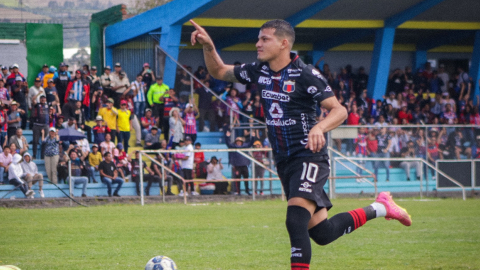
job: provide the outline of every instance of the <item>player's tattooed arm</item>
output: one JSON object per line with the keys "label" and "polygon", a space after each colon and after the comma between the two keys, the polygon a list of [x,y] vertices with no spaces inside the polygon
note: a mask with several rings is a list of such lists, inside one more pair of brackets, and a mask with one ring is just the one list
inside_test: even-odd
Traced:
{"label": "player's tattooed arm", "polygon": [[225,72],[222,80],[230,82],[238,82],[238,81],[234,73],[234,69],[233,66],[229,66],[229,67]]}

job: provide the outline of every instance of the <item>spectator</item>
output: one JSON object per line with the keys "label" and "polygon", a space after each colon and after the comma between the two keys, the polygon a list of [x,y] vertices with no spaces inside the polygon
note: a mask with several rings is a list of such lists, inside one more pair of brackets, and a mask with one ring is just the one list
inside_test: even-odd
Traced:
{"label": "spectator", "polygon": [[[121,71],[117,73],[118,77],[117,78],[114,74],[114,79],[111,85],[113,93],[115,107],[119,107],[120,105],[120,101],[126,99],[126,97],[130,89],[130,83],[126,74],[124,71]],[[117,69],[117,66],[114,67]]]}
{"label": "spectator", "polygon": [[98,115],[96,118],[96,121],[97,125],[93,127],[94,139],[94,143],[99,145],[100,144],[105,140],[106,133],[110,133],[111,131],[108,127],[103,125],[103,120],[102,116]]}
{"label": "spectator", "polygon": [[20,153],[18,153],[22,156],[26,151],[27,153],[29,146],[26,139],[23,135],[23,130],[20,128],[19,127],[16,131],[16,135],[12,136],[9,140],[9,144],[15,144],[17,149],[20,149]]}
{"label": "spectator", "polygon": [[75,117],[76,106],[76,102],[73,98],[69,98],[67,102],[62,106],[62,115],[66,118],[64,119],[68,119],[71,117]]}
{"label": "spectator", "polygon": [[[391,138],[389,134],[387,134],[387,129],[388,128],[384,127],[380,129],[380,134],[377,135],[376,138],[378,142],[378,148],[377,150],[376,157],[381,158],[390,158],[390,154],[388,151],[391,145]],[[389,171],[390,161],[388,160],[377,160],[379,161],[375,161],[374,169],[377,180],[378,182],[378,170],[382,165],[386,170],[386,180],[388,183],[389,179]]]}
{"label": "spectator", "polygon": [[169,136],[169,127],[170,129],[169,122],[170,112],[173,108],[177,106],[178,100],[174,89],[169,89],[168,94],[165,94],[164,99],[163,97],[164,103],[164,107],[163,122],[158,122],[158,127],[162,129],[163,130],[164,138],[168,140]]}
{"label": "spectator", "polygon": [[[194,164],[198,165],[203,162],[205,161],[205,159],[204,152],[195,152],[194,155]],[[200,150],[201,148],[201,143],[198,142],[194,144],[195,150]],[[195,167],[197,167],[196,165]]]}
{"label": "spectator", "polygon": [[30,112],[35,105],[35,104],[40,103],[40,97],[41,95],[45,95],[45,91],[43,87],[42,86],[40,78],[35,78],[34,85],[31,87],[30,88],[28,92],[27,104]]}
{"label": "spectator", "polygon": [[159,123],[163,123],[165,103],[164,97],[169,91],[169,86],[163,83],[163,79],[161,76],[157,76],[156,83],[151,86],[147,93],[147,99],[149,104],[152,108],[152,112],[153,116],[157,121]]}
{"label": "spectator", "polygon": [[83,110],[82,109],[82,103],[79,101],[77,101],[76,104],[75,119],[77,126],[77,128],[82,130],[81,132],[85,131],[87,134],[87,139],[90,144],[92,141],[92,129],[90,126],[86,125],[86,121],[88,121],[87,117]]}
{"label": "spectator", "polygon": [[461,155],[465,155],[469,160],[471,157],[471,148],[465,146],[465,140],[462,133],[460,128],[456,127],[454,132],[452,132],[448,135],[448,139],[446,144],[448,152],[449,152],[452,158],[461,159]]}
{"label": "spectator", "polygon": [[158,128],[155,126],[153,126],[150,133],[146,135],[145,141],[145,145],[144,149],[151,150],[157,150],[161,148],[160,137],[160,133],[158,132]]}
{"label": "spectator", "polygon": [[[33,198],[33,197],[35,193],[34,191],[28,188],[28,184],[23,180],[22,179],[25,175],[22,168],[19,162],[23,159],[22,158],[19,154],[15,154],[12,161],[10,166],[8,166],[8,175],[9,183],[14,186],[19,188],[24,194],[27,198]],[[2,176],[3,179],[3,172],[1,172]]]}
{"label": "spectator", "polygon": [[[253,151],[252,154],[253,158],[257,161],[264,165],[268,166],[269,164],[268,158],[267,156],[267,152],[263,151]],[[263,179],[264,177],[265,169],[259,165],[255,163],[254,165],[255,167],[255,171],[254,178],[259,179]],[[262,180],[258,180],[256,181],[255,182],[255,194],[265,195],[264,194],[264,181]],[[254,149],[255,148],[263,148],[262,144],[260,140],[255,140],[253,144]],[[260,183],[260,189],[258,189],[258,183]]]}
{"label": "spectator", "polygon": [[[172,182],[174,177],[170,174],[168,174],[164,180],[167,184],[167,190],[165,194],[166,195],[174,195],[171,191]],[[160,178],[161,180],[162,176],[161,168],[156,162],[152,162],[150,168],[154,173],[155,176]],[[156,155],[156,161],[161,164],[168,165],[167,161],[162,159],[162,154],[157,152]],[[145,191],[148,197],[149,193],[149,192],[152,182],[149,181],[145,190]],[[162,142],[164,144],[161,149],[165,149],[166,143],[164,139]],[[177,184],[183,182],[179,179],[175,177]],[[164,190],[162,186],[161,182],[159,182],[161,187],[162,192]]]}
{"label": "spectator", "polygon": [[[183,69],[181,69],[181,73],[179,77],[179,82],[177,86],[176,84],[176,87],[178,91],[179,96],[189,97],[187,96],[190,94],[190,90],[191,84],[190,75]],[[187,67],[185,66],[183,67],[189,69],[191,70],[191,67]]]}
{"label": "spectator", "polygon": [[[8,75],[6,85],[12,87],[16,84],[17,81],[26,82],[24,75],[20,72],[19,71],[19,65],[15,63],[15,64],[12,65],[12,69],[10,74]],[[11,88],[12,92],[14,91]],[[25,87],[26,85],[26,83],[25,82]],[[15,97],[14,99],[16,100]]]}
{"label": "spectator", "polygon": [[0,100],[1,102],[5,102],[6,100],[10,100],[10,95],[8,90],[5,86],[4,80],[0,79]]}
{"label": "spectator", "polygon": [[405,105],[406,106],[402,106],[400,111],[398,113],[398,117],[399,121],[403,124],[405,121],[407,124],[411,122],[413,118],[411,112],[407,110],[407,106]]}
{"label": "spectator", "polygon": [[118,142],[123,142],[123,143],[125,147],[125,151],[128,152],[130,135],[130,131],[131,129],[133,116],[130,110],[127,109],[127,103],[124,99],[121,102],[121,108],[118,112],[117,124],[118,128],[119,134]]}
{"label": "spectator", "polygon": [[192,138],[192,143],[195,143],[197,135],[196,122],[196,117],[198,114],[198,108],[194,105],[194,101],[192,99],[191,102],[187,104],[183,117],[185,122],[185,129],[184,127],[185,132],[185,136],[190,136],[191,140]]}
{"label": "spectator", "polygon": [[[358,130],[357,136],[358,137],[354,139],[355,155],[356,157],[363,158],[368,156],[367,145],[367,139],[366,141],[367,136],[366,132],[366,128],[362,127],[361,126]],[[363,170],[359,167],[357,165],[356,170],[359,175],[362,175]],[[357,163],[363,166],[365,166],[365,160],[358,160]]]}
{"label": "spectator", "polygon": [[87,81],[83,80],[82,76],[83,72],[80,70],[75,71],[75,76],[72,81],[70,81],[68,85],[66,90],[65,101],[66,103],[69,99],[71,100],[80,101],[83,103],[84,99],[88,99],[89,97],[89,85]]}
{"label": "spectator", "polygon": [[[143,170],[147,170],[148,174],[143,173],[143,182],[148,182],[147,188],[145,190],[145,195],[149,197],[149,191],[151,186],[153,182],[155,182],[159,183],[161,191],[162,190],[163,190],[162,182],[160,176],[156,175],[152,169],[148,167],[147,166],[145,162],[142,163],[143,167]],[[135,182],[136,186],[136,192],[139,197],[140,195],[140,166],[139,157],[140,159],[139,151],[135,151],[135,157],[134,159],[130,159],[130,161],[132,168],[132,181]]]}
{"label": "spectator", "polygon": [[37,75],[37,79],[38,78],[43,81],[43,77],[47,74],[49,70],[49,66],[45,63],[42,67],[42,71]]}
{"label": "spectator", "polygon": [[133,92],[134,98],[133,97],[135,115],[137,115],[140,119],[144,116],[146,105],[145,93],[147,88],[145,84],[142,80],[143,78],[142,74],[138,74],[136,80],[131,83],[131,88]]}
{"label": "spectator", "polygon": [[180,114],[179,109],[175,107],[170,112],[170,117],[169,121],[170,127],[169,129],[170,133],[168,137],[172,142],[172,147],[175,148],[175,146],[179,143],[182,138],[183,140],[183,135],[185,122],[180,116]]}
{"label": "spectator", "polygon": [[228,117],[231,113],[231,110],[233,110],[233,119],[232,123],[229,124],[232,125],[236,125],[240,124],[239,119],[239,113],[238,113],[243,107],[241,100],[238,97],[238,90],[234,88],[230,89],[232,90],[227,89],[221,97],[224,101],[225,100],[230,107],[227,107],[226,115],[227,113]]}
{"label": "spectator", "polygon": [[23,161],[21,164],[21,166],[25,175],[24,180],[28,183],[28,187],[31,191],[33,185],[37,183],[38,181],[39,185],[39,193],[41,198],[44,198],[43,185],[43,175],[38,172],[38,170],[37,165],[33,162],[32,162],[30,154],[27,151],[23,156]]}
{"label": "spectator", "polygon": [[445,107],[445,111],[440,115],[440,120],[442,124],[456,124],[458,121],[456,114],[452,109],[451,104],[449,103],[447,103]]}
{"label": "spectator", "polygon": [[[227,108],[225,104],[221,102],[221,100],[220,99],[216,99],[212,104],[213,109],[215,114],[215,121],[216,125],[215,126],[215,130],[217,129],[221,131],[223,131],[223,126],[227,124],[228,122],[228,116],[226,113]],[[263,112],[263,107],[262,110]]]}
{"label": "spectator", "polygon": [[10,148],[6,147],[5,146],[2,153],[0,153],[0,181],[1,183],[8,184],[8,180],[11,178],[4,180],[4,173],[8,172],[9,171],[9,167],[12,162],[12,157]]}
{"label": "spectator", "polygon": [[152,117],[152,113],[151,109],[146,109],[145,114],[145,116],[141,118],[142,132],[142,139],[144,140],[146,136],[151,130],[153,126],[156,126],[156,122],[155,118]]}
{"label": "spectator", "polygon": [[70,74],[67,70],[66,64],[62,62],[59,66],[59,71],[55,74],[53,78],[54,84],[58,92],[58,97],[61,104],[63,104],[65,99],[66,90],[71,79],[71,75]]}
{"label": "spectator", "polygon": [[118,143],[116,148],[113,153],[114,163],[116,164],[119,175],[120,174],[121,178],[128,182],[128,178],[126,177],[129,173],[129,166],[128,157],[126,151],[124,151],[124,147],[122,143]]}
{"label": "spectator", "polygon": [[106,133],[105,136],[105,141],[101,142],[100,147],[102,155],[105,156],[105,153],[110,152],[108,153],[113,153],[113,151],[115,148],[115,144],[111,141],[111,137],[112,137],[110,133]]}
{"label": "spectator", "polygon": [[86,193],[86,189],[88,181],[87,177],[82,176],[82,172],[85,168],[84,161],[86,157],[86,156],[79,157],[76,151],[70,149],[69,156],[71,163],[71,168],[70,172],[71,178],[68,180],[73,182],[74,185],[82,185],[82,197],[87,197]]}
{"label": "spectator", "polygon": [[207,130],[211,131],[215,130],[214,116],[214,112],[212,106],[212,100],[213,94],[207,89],[211,86],[209,81],[205,81],[204,83],[206,87],[201,86],[195,90],[198,95],[198,108],[199,112],[198,123],[198,127],[200,131],[208,131],[204,130],[205,124],[205,118],[209,121],[210,128]]}
{"label": "spectator", "polygon": [[44,89],[46,96],[47,100],[47,104],[50,106],[58,106],[59,108],[60,100],[58,94],[58,92],[53,80],[51,79],[49,79],[47,83],[47,87]]}
{"label": "spectator", "polygon": [[440,64],[439,66],[438,73],[438,79],[439,77],[442,81],[442,83],[440,87],[442,93],[447,92],[447,86],[450,79],[448,73],[445,72],[445,66],[444,64]]}
{"label": "spectator", "polygon": [[480,135],[477,135],[476,138],[476,142],[472,147],[472,159],[480,159]]}
{"label": "spectator", "polygon": [[109,66],[105,66],[104,70],[104,74],[100,77],[100,81],[101,87],[102,87],[105,94],[110,97],[111,96],[112,96],[111,84],[113,80],[112,81],[113,76],[111,73],[111,67]]}
{"label": "spectator", "polygon": [[63,128],[64,119],[63,115],[59,115],[58,117],[57,115],[57,122],[56,120],[55,125],[54,127],[58,130],[64,129]]}
{"label": "spectator", "polygon": [[107,106],[99,110],[98,115],[101,116],[106,123],[107,127],[112,131],[110,131],[112,140],[115,141],[115,137],[117,136],[117,122],[118,110],[112,106],[114,102],[110,97],[107,101]]}
{"label": "spectator", "polygon": [[149,63],[144,63],[143,66],[143,70],[138,74],[142,76],[142,81],[145,85],[145,89],[148,90],[155,80],[155,77],[152,70],[151,71]]}
{"label": "spectator", "polygon": [[61,144],[59,144],[59,153],[57,169],[57,174],[58,182],[66,182],[68,175],[68,164],[69,158],[67,153],[73,149],[74,149],[74,146],[68,142],[64,142]]}
{"label": "spectator", "polygon": [[[232,166],[232,177],[239,179],[243,176],[243,179],[249,179],[249,174],[248,167],[250,164],[250,160],[242,155],[236,152],[229,152],[229,162]],[[231,135],[230,131],[226,131],[225,136],[225,141],[228,148],[251,148],[255,140],[251,139],[249,143],[245,143],[245,139],[243,137],[239,137],[235,138],[235,143],[230,143],[230,135]],[[233,189],[232,190],[233,193],[241,194],[240,182],[236,181]],[[248,181],[244,181],[246,195],[251,195],[249,190]]]}
{"label": "spectator", "polygon": [[[184,150],[185,150],[181,165],[183,172],[183,176],[185,180],[192,180],[193,178],[193,170],[194,156],[192,143],[192,139],[190,136],[186,136],[185,141],[186,145]],[[186,185],[186,192],[191,192],[191,195],[195,195],[193,196],[200,195],[195,190],[195,186],[193,182],[188,182]],[[179,196],[183,196],[183,189],[182,192],[180,192]]]}
{"label": "spectator", "polygon": [[[99,149],[97,144],[92,145],[92,150],[93,151],[88,154],[88,158],[89,168],[88,166],[89,174],[89,179],[90,177],[93,182],[93,183],[97,183],[97,182],[94,175],[95,175],[96,170],[98,173],[98,168],[100,164],[103,160],[102,154],[97,150]],[[90,183],[90,179],[89,180]]]}
{"label": "spectator", "polygon": [[216,157],[217,156],[212,156],[210,160],[210,162],[207,167],[207,176],[206,180],[211,181],[215,184],[215,189],[214,194],[221,194],[225,195],[229,192],[227,190],[228,186],[228,182],[224,181],[222,181],[224,178],[223,173],[222,175],[223,166],[221,162],[221,157],[219,161]]}
{"label": "spectator", "polygon": [[68,129],[77,130],[77,128],[76,121],[74,117],[70,117],[67,122],[63,123],[62,125],[63,129]]}
{"label": "spectator", "polygon": [[[421,162],[417,161],[403,161],[400,163],[400,167],[404,169],[406,173],[407,179],[407,181],[410,181],[410,169],[411,167],[415,167],[416,171],[417,180],[420,180],[422,169]],[[401,153],[402,158],[415,158],[417,157],[416,152],[415,145],[413,141],[409,141],[407,145],[407,147],[402,148]]]}
{"label": "spectator", "polygon": [[[37,149],[39,141],[41,137],[42,132],[47,133],[49,129],[50,118],[49,115],[49,107],[46,102],[46,97],[43,93],[40,97],[40,103],[35,104],[33,112],[32,110],[33,117],[32,115],[33,125],[33,158],[35,159],[37,156]],[[42,160],[44,157],[44,144],[42,144],[41,149],[41,153],[40,155]]]}
{"label": "spectator", "polygon": [[117,184],[117,186],[113,194],[113,196],[120,197],[118,193],[122,186],[124,181],[122,178],[118,177],[117,167],[116,166],[112,160],[112,154],[109,152],[105,152],[104,157],[105,160],[100,163],[99,168],[101,178],[102,182],[103,183],[107,185],[107,189],[108,195],[110,198],[112,195],[112,184]]}
{"label": "spectator", "polygon": [[[27,82],[25,82],[23,78],[17,76],[16,80],[15,78],[16,83],[10,87],[12,88],[11,89],[12,97],[15,102],[23,112],[23,115],[22,113],[20,114],[21,120],[20,125],[22,129],[26,129],[27,117],[26,113],[27,111],[27,98],[26,98],[28,91]],[[13,101],[11,105],[12,107],[13,103]],[[13,131],[12,136],[14,133]]]}
{"label": "spectator", "polygon": [[42,134],[42,141],[45,146],[45,166],[48,178],[53,184],[57,184],[57,173],[58,169],[57,168],[59,161],[59,137],[56,131],[53,127],[49,129],[49,135],[46,139],[43,131]]}
{"label": "spectator", "polygon": [[[435,166],[436,162],[436,160],[440,160],[443,159],[443,153],[439,148],[437,141],[438,132],[434,131],[430,131],[430,138],[428,141],[428,143],[426,151],[427,161],[431,164]],[[432,177],[435,181],[435,170],[434,170],[430,168],[430,170],[432,174]]]}

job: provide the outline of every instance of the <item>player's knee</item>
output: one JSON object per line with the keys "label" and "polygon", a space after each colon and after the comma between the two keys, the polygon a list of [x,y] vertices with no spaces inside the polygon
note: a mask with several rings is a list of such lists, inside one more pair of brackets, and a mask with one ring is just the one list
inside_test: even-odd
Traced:
{"label": "player's knee", "polygon": [[286,226],[289,233],[299,230],[302,230],[307,228],[309,220],[310,220],[311,216],[310,212],[304,208],[299,206],[289,206],[287,209]]}

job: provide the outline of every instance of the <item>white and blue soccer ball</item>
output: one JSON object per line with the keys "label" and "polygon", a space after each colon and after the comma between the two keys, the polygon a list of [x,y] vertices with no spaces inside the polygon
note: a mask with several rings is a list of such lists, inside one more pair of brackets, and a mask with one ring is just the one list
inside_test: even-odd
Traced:
{"label": "white and blue soccer ball", "polygon": [[177,270],[177,266],[173,260],[166,256],[155,256],[147,262],[146,267],[145,265],[145,270]]}

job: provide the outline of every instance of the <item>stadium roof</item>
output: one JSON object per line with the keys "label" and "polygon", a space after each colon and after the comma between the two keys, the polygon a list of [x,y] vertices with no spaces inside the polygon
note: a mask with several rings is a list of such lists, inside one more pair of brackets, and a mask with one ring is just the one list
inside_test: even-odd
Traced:
{"label": "stadium roof", "polygon": [[[189,12],[197,16],[184,17],[181,39],[182,43],[188,44],[190,34],[193,28],[187,19],[193,18],[196,22],[205,27],[215,41],[232,40],[231,42],[220,42],[220,48],[230,50],[247,50],[248,46],[237,43],[255,43],[259,28],[265,21],[276,18],[285,19],[296,18],[297,45],[300,50],[313,48],[314,44],[323,42],[344,35],[348,36],[354,31],[360,29],[377,29],[385,26],[385,21],[422,3],[429,1],[421,0],[321,0],[301,0],[297,1],[285,0],[219,0],[202,2],[215,2],[208,8],[198,4],[199,10]],[[413,51],[418,44],[428,43],[432,39],[449,36],[451,40],[445,41],[441,45],[458,45],[445,47],[443,51],[472,51],[475,30],[480,30],[480,0],[436,0],[435,4],[411,19],[399,24],[395,36],[396,50],[406,50]],[[353,41],[355,45],[327,48],[335,50],[367,50],[374,45],[374,32],[365,31]],[[160,9],[169,10],[174,7],[173,3],[183,0],[175,0],[170,3],[156,8],[147,12],[157,11],[160,15]],[[130,20],[142,19],[145,12],[118,24],[125,23]],[[136,35],[140,36],[153,31],[137,29]],[[107,45],[112,45],[124,42],[131,38],[125,37]],[[431,51],[437,47],[430,47]],[[245,34],[250,31],[250,35]]]}

